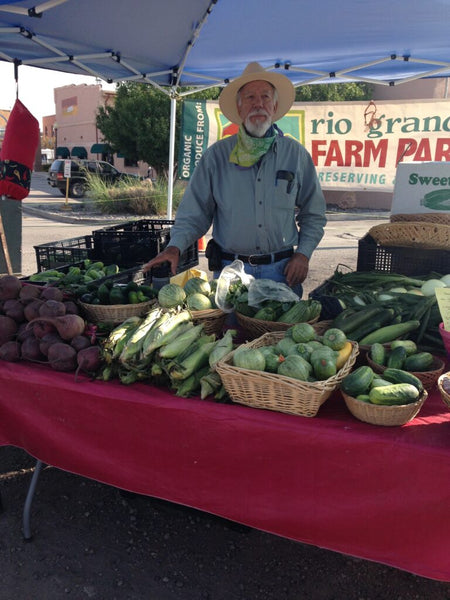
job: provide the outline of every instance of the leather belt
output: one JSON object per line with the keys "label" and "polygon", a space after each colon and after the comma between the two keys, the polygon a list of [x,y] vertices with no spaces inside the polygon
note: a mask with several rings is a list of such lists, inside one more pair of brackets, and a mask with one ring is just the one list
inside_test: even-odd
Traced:
{"label": "leather belt", "polygon": [[234,254],[226,252],[222,252],[221,257],[225,260],[241,260],[242,262],[250,264],[251,266],[269,264],[275,263],[283,259],[288,258],[295,252],[292,248],[268,254],[260,254],[246,255]]}

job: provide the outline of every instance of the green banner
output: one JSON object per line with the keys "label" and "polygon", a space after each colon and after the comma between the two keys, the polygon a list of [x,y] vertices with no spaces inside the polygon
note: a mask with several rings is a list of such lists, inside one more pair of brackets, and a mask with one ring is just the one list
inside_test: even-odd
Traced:
{"label": "green banner", "polygon": [[209,144],[209,119],[206,108],[206,101],[190,100],[185,100],[183,107],[181,134],[178,163],[178,176],[182,179],[188,180],[191,176],[195,167]]}

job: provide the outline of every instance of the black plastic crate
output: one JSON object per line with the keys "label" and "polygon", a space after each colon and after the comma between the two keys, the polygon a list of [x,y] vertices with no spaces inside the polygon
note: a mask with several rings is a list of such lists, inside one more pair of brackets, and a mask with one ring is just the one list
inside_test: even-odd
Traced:
{"label": "black plastic crate", "polygon": [[394,246],[383,246],[377,243],[370,235],[367,235],[358,242],[357,271],[376,271],[394,273],[415,276],[423,276],[433,272],[444,274],[450,272],[450,251],[422,248]]}
{"label": "black plastic crate", "polygon": [[[96,260],[108,261],[117,264],[121,267],[130,268],[147,262],[163,250],[167,245],[170,239],[170,229],[174,222],[173,220],[153,219],[143,219],[113,226],[93,231],[93,239]],[[196,242],[181,255],[177,272],[181,272],[198,265],[198,243]]]}
{"label": "black plastic crate", "polygon": [[80,262],[86,259],[94,259],[94,243],[92,235],[85,236],[47,243],[34,246],[36,256],[37,268],[37,272],[57,268],[65,265],[69,265]]}
{"label": "black plastic crate", "polygon": [[[100,286],[103,282],[112,280],[113,283],[126,284],[132,281],[136,282],[139,285],[145,284],[146,285],[151,285],[151,273],[144,273],[141,268],[138,266],[132,268],[120,270],[118,273],[93,280],[90,285]],[[54,270],[66,274],[71,267],[75,266],[83,267],[84,265],[83,261],[78,261],[80,262],[64,265],[59,267],[55,267]],[[40,281],[37,280],[30,282],[34,285],[46,285],[46,280]],[[20,278],[22,281],[29,282],[30,276]],[[44,271],[39,271],[36,273],[40,273]]]}

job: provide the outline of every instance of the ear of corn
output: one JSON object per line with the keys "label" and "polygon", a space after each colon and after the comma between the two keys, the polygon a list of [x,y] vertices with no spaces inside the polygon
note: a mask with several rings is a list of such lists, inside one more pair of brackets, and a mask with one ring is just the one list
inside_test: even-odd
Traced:
{"label": "ear of corn", "polygon": [[144,340],[142,348],[142,357],[148,357],[155,350],[174,339],[174,331],[179,324],[192,320],[189,311],[181,311],[177,313],[169,312],[164,313],[156,324],[147,334]]}
{"label": "ear of corn", "polygon": [[219,360],[232,351],[233,347],[233,337],[238,331],[229,329],[222,338],[217,341],[212,351],[209,356],[209,364],[212,368]]}
{"label": "ear of corn", "polygon": [[162,315],[162,309],[157,308],[149,312],[149,313],[136,330],[134,330],[133,334],[127,342],[120,355],[119,360],[122,363],[126,363],[139,356],[146,334],[149,332]]}
{"label": "ear of corn", "polygon": [[215,342],[209,342],[201,345],[183,361],[180,363],[175,365],[170,371],[170,377],[176,380],[185,379],[202,367],[208,364],[209,355],[214,346]]}
{"label": "ear of corn", "polygon": [[204,328],[203,324],[198,324],[200,325],[193,326],[178,336],[172,341],[161,348],[159,352],[159,355],[164,358],[173,358],[175,357],[188,348],[196,341],[201,334]]}

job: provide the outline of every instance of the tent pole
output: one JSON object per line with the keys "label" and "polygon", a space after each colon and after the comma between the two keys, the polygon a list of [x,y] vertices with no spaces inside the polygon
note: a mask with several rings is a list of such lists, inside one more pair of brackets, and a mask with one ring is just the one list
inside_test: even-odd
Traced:
{"label": "tent pole", "polygon": [[175,146],[176,112],[176,98],[172,95],[171,99],[170,130],[169,161],[168,186],[168,193],[167,216],[168,219],[172,219],[172,204],[173,194],[174,172],[174,160]]}

